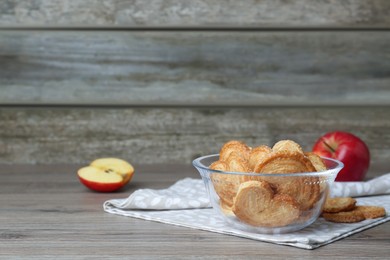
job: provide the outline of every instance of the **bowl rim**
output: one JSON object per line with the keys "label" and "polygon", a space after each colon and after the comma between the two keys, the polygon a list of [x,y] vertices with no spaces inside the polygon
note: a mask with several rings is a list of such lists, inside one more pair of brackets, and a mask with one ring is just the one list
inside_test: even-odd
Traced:
{"label": "bowl rim", "polygon": [[271,173],[273,174],[265,173],[257,173],[251,172],[247,173],[239,172],[234,172],[215,170],[211,169],[207,166],[201,163],[201,160],[213,157],[219,157],[219,154],[212,154],[203,156],[197,158],[192,161],[192,165],[196,168],[198,168],[211,172],[223,174],[250,176],[280,177],[286,176],[290,177],[295,176],[319,176],[326,175],[324,176],[331,175],[336,175],[344,166],[344,164],[340,161],[332,158],[321,156],[320,155],[321,158],[335,163],[337,165],[333,168],[329,169],[325,171],[314,172],[294,173]]}

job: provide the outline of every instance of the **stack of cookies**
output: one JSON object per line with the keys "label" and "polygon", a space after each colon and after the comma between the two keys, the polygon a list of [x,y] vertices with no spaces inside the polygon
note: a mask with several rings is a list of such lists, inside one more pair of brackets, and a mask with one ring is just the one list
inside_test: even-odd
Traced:
{"label": "stack of cookies", "polygon": [[[219,160],[210,165],[211,169],[220,171],[250,173],[261,173],[260,176],[252,175],[212,174],[211,178],[216,192],[220,199],[220,205],[226,214],[233,214],[242,221],[254,226],[272,227],[285,226],[298,221],[305,221],[308,216],[303,213],[313,208],[320,198],[320,194],[326,189],[318,177],[304,176],[297,176],[291,173],[316,172],[326,170],[326,166],[320,157],[313,153],[305,153],[299,144],[290,140],[283,140],[276,143],[272,148],[265,145],[252,148],[240,141],[229,141],[221,147]],[[270,175],[275,173],[284,173],[288,176]],[[269,177],[262,174],[270,174]]]}
{"label": "stack of cookies", "polygon": [[372,219],[382,217],[386,215],[386,211],[383,207],[375,206],[356,206],[356,200],[350,197],[338,197],[336,198],[328,198],[324,205],[323,210],[322,217],[327,220],[332,222],[343,223],[350,223],[359,222],[368,219]]}

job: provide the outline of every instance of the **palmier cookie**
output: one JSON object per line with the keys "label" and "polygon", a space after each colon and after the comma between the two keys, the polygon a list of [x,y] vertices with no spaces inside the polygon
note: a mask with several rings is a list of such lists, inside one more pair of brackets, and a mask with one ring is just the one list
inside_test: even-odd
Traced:
{"label": "palmier cookie", "polygon": [[251,171],[254,171],[255,166],[262,162],[262,161],[266,156],[272,152],[272,149],[269,147],[265,145],[261,145],[261,146],[256,147],[251,150],[249,156],[249,160],[248,160]]}
{"label": "palmier cookie", "polygon": [[[286,176],[280,177],[268,177],[263,179],[268,181],[276,190],[280,194],[285,194],[290,196],[295,199],[300,206],[301,210],[307,210],[312,208],[319,198],[320,192],[319,177],[309,177],[292,175],[291,177]],[[257,173],[268,173],[266,174],[283,173],[287,174],[289,173],[316,172],[316,170],[307,157],[298,152],[293,152],[282,151],[278,152],[273,152],[258,165],[256,166],[255,171]]]}
{"label": "palmier cookie", "polygon": [[312,172],[316,172],[316,170],[308,158],[302,154],[298,152],[281,151],[277,152],[274,151],[271,153],[262,160],[262,162],[257,165],[254,170],[257,173],[297,173]]}
{"label": "palmier cookie", "polygon": [[[216,192],[220,199],[222,201],[230,207],[234,204],[233,203],[232,200],[235,195],[238,188],[239,183],[236,183],[234,176],[228,174],[218,173],[211,173],[210,178],[213,184],[215,192]],[[228,165],[226,162],[222,161],[216,161],[209,166],[209,168],[213,170],[224,171],[228,171],[229,169]]]}
{"label": "palmier cookie", "polygon": [[306,152],[305,155],[310,161],[315,168],[317,172],[324,171],[328,170],[325,164],[321,158],[321,157],[316,154],[312,152]]}
{"label": "palmier cookie", "polygon": [[365,220],[364,214],[355,210],[351,210],[351,211],[342,212],[334,213],[324,213],[323,212],[322,217],[328,221],[332,222],[341,223],[352,223],[359,222]]}
{"label": "palmier cookie", "polygon": [[[317,172],[326,171],[327,169],[327,168],[321,157],[316,154],[312,152],[306,152],[305,155],[310,161],[316,170]],[[324,176],[320,176],[319,179],[320,190],[321,192],[327,190],[327,178],[329,177]]]}
{"label": "palmier cookie", "polygon": [[237,218],[243,222],[254,226],[273,227],[279,227],[288,225],[299,219],[300,211],[298,206],[294,199],[287,195],[279,194],[275,195],[273,190],[267,182],[263,181],[248,181],[240,185],[236,196],[234,200],[233,211]]}
{"label": "palmier cookie", "polygon": [[297,152],[303,154],[304,152],[300,145],[297,143],[291,140],[281,140],[274,144],[273,148],[272,146],[272,151],[277,152],[282,151],[293,152]]}
{"label": "palmier cookie", "polygon": [[220,200],[220,209],[226,217],[227,216],[234,216],[234,214],[232,210],[232,206],[229,206],[224,200]]}
{"label": "palmier cookie", "polygon": [[[212,173],[210,176],[214,186],[214,188],[220,199],[222,204],[223,203],[230,207],[233,205],[233,199],[236,193],[241,182],[241,176],[232,174],[224,173]],[[249,170],[247,165],[247,161],[241,157],[235,154],[231,154],[228,158],[226,162],[222,161],[217,161],[210,165],[210,168],[214,170],[234,172],[246,172]]]}
{"label": "palmier cookie", "polygon": [[326,213],[333,213],[349,211],[353,210],[355,208],[356,200],[350,197],[337,197],[335,198],[327,198],[323,207],[323,212]]}
{"label": "palmier cookie", "polygon": [[220,171],[228,171],[228,164],[224,161],[218,160],[220,161],[216,161],[212,163],[209,167],[210,169]]}
{"label": "palmier cookie", "polygon": [[377,206],[356,206],[355,210],[359,211],[360,212],[364,215],[365,219],[371,219],[383,217],[387,214],[386,213],[385,208]]}
{"label": "palmier cookie", "polygon": [[236,153],[231,153],[229,157],[227,158],[226,162],[228,166],[228,171],[233,172],[237,172],[246,173],[250,172],[249,164],[247,160]]}
{"label": "palmier cookie", "polygon": [[233,153],[237,155],[242,157],[247,160],[249,159],[249,155],[251,150],[251,148],[244,143],[239,141],[234,140],[228,142],[223,145],[220,151],[219,157],[221,161],[226,161],[231,154]]}

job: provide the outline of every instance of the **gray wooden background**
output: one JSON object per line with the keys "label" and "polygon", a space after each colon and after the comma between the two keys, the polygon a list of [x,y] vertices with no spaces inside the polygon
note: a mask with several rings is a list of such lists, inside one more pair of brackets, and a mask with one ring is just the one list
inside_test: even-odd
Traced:
{"label": "gray wooden background", "polygon": [[200,0],[196,1],[160,0],[143,1],[99,0],[38,0],[32,1],[8,0],[0,2],[0,163],[48,164],[53,163],[86,163],[100,156],[114,156],[124,158],[135,164],[172,163],[190,163],[196,156],[217,152],[222,143],[231,139],[242,139],[251,145],[272,144],[279,139],[290,138],[300,142],[308,151],[318,137],[328,131],[339,130],[349,131],[361,137],[370,147],[373,164],[386,163],[390,156],[390,1],[380,0],[312,1],[308,0],[288,1],[232,1]]}

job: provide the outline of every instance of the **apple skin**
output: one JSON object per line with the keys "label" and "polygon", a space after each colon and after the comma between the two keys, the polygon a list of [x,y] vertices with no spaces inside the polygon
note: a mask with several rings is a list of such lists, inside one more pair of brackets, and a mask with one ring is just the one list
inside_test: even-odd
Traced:
{"label": "apple skin", "polygon": [[118,158],[99,158],[90,163],[90,165],[85,167],[80,168],[77,173],[79,178],[80,182],[90,189],[95,191],[102,192],[112,192],[118,190],[127,184],[132,178],[134,174],[134,167],[128,162]]}
{"label": "apple skin", "polygon": [[370,153],[366,144],[359,138],[351,133],[339,131],[336,131],[327,133],[318,139],[314,145],[312,151],[318,155],[335,159],[344,163],[344,168],[339,173],[336,178],[336,181],[361,181],[364,179],[369,167],[370,161]]}
{"label": "apple skin", "polygon": [[86,186],[88,188],[94,191],[101,192],[111,192],[116,191],[123,187],[124,185],[124,183],[123,182],[113,183],[101,183],[87,180],[80,177],[79,178],[80,182]]}

